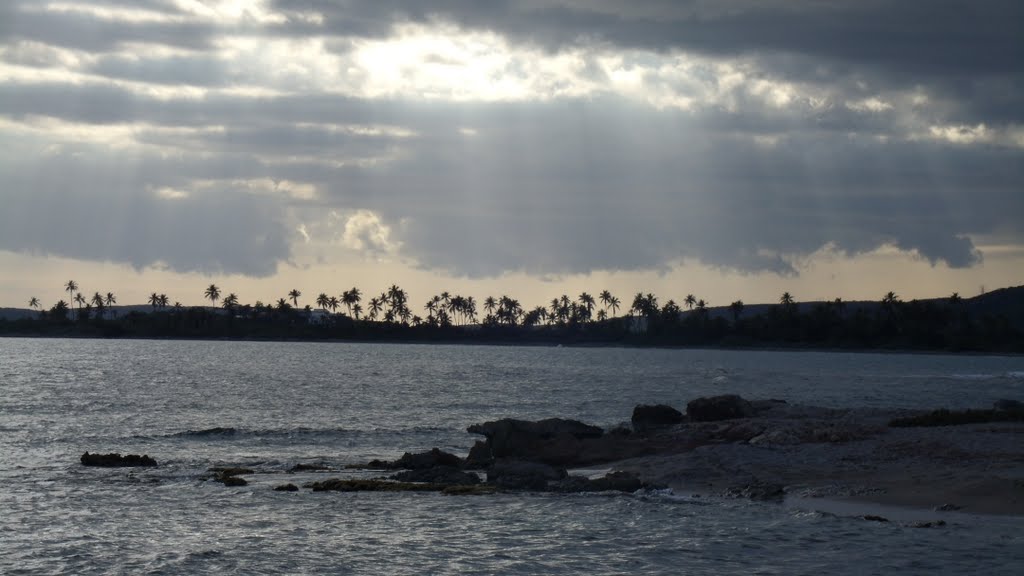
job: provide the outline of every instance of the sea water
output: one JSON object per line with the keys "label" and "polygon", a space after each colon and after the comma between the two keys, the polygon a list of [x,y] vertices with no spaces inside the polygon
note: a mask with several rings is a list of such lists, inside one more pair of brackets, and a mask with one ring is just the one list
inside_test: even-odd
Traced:
{"label": "sea water", "polygon": [[[436,447],[464,454],[476,438],[464,431],[469,424],[505,417],[532,419],[561,416],[607,427],[627,421],[636,403],[666,403],[681,408],[695,396],[724,393],[833,407],[985,408],[999,398],[1024,399],[1024,357],[648,349],[124,340],[0,339],[0,574],[195,574],[200,573],[279,574],[579,574],[822,574],[1019,574],[1024,562],[1024,519],[956,514],[941,528],[921,529],[898,523],[867,522],[850,515],[702,495],[653,492],[632,494],[452,496],[421,494],[274,492],[273,485],[331,476],[285,473],[296,463],[318,463],[334,468]],[[156,469],[102,469],[81,467],[77,458],[85,452],[146,453],[161,462]],[[205,479],[211,466],[244,466],[256,470],[246,487],[229,487]]]}

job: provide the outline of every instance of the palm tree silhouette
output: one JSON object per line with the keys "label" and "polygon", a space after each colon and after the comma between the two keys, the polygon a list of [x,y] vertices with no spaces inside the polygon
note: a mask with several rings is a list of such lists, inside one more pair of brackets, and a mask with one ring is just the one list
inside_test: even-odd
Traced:
{"label": "palm tree silhouette", "polygon": [[318,307],[322,309],[328,309],[330,305],[330,298],[324,293],[320,293],[317,297],[315,302]]}
{"label": "palm tree silhouette", "polygon": [[608,307],[613,296],[611,294],[609,290],[602,290],[599,295],[599,299],[606,311]]}
{"label": "palm tree silhouette", "polygon": [[112,317],[116,317],[115,312],[112,307],[116,304],[117,301],[115,296],[112,292],[108,292],[105,297],[105,303],[108,309],[110,309],[110,313]]}
{"label": "palm tree silhouette", "polygon": [[298,307],[298,298],[303,294],[297,289],[293,289],[288,293],[288,297],[292,300],[295,307]]}
{"label": "palm tree silhouette", "polygon": [[78,311],[76,314],[76,321],[81,313],[81,307],[86,304],[86,300],[79,291],[75,296],[74,300],[78,305]]}
{"label": "palm tree silhouette", "polygon": [[352,305],[351,311],[355,319],[359,320],[361,314],[364,308],[358,302]]}
{"label": "palm tree silhouette", "polygon": [[339,299],[335,296],[331,296],[328,300],[328,307],[331,309],[332,313],[336,313],[340,303]]}
{"label": "palm tree silhouette", "polygon": [[155,311],[158,306],[160,306],[160,296],[155,292],[150,295],[148,299],[148,303],[152,306]]}
{"label": "palm tree silhouette", "polygon": [[70,280],[65,284],[64,288],[69,294],[69,298],[72,303],[76,302],[74,295],[78,288],[77,284],[74,280]]}
{"label": "palm tree silhouette", "polygon": [[486,296],[484,303],[484,310],[489,314],[493,314],[497,307],[497,302],[493,296]]}
{"label": "palm tree silhouette", "polygon": [[212,305],[215,306],[220,297],[221,291],[215,284],[211,284],[210,286],[206,288],[204,294],[207,299],[211,300]]}
{"label": "palm tree silhouette", "polygon": [[621,303],[618,297],[612,296],[609,302],[609,306],[612,311],[612,315],[615,316],[617,312],[620,307]]}
{"label": "palm tree silhouette", "polygon": [[222,304],[223,308],[229,311],[233,311],[234,307],[238,305],[239,299],[234,293],[231,293],[223,299]]}
{"label": "palm tree silhouette", "polygon": [[169,304],[169,300],[168,296],[164,293],[159,294],[159,304],[161,308],[167,307]]}
{"label": "palm tree silhouette", "polygon": [[31,297],[29,303],[30,308],[38,309],[40,305],[39,299],[35,297]]}
{"label": "palm tree silhouette", "polygon": [[685,305],[692,311],[694,306],[697,301],[693,294],[688,294],[684,300]]}
{"label": "palm tree silhouette", "polygon": [[93,306],[98,310],[98,315],[101,320],[104,316],[104,300],[99,292],[95,292],[90,301]]}
{"label": "palm tree silhouette", "polygon": [[780,298],[780,303],[788,307],[794,305],[794,300],[790,293],[787,290]]}

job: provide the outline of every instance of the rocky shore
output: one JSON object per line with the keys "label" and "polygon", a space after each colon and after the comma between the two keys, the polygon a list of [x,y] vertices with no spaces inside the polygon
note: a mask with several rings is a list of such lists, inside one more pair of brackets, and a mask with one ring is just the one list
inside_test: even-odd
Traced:
{"label": "rocky shore", "polygon": [[[471,425],[467,430],[482,437],[464,458],[438,449],[405,455],[393,461],[376,460],[336,470],[319,463],[301,463],[280,472],[322,478],[301,484],[312,491],[428,491],[454,495],[489,494],[502,491],[583,492],[658,490],[669,488],[678,494],[770,500],[803,499],[844,500],[972,513],[1024,515],[1024,409],[1018,401],[998,401],[993,408],[966,412],[858,409],[832,409],[790,404],[781,400],[750,401],[734,395],[694,399],[682,411],[670,406],[636,406],[629,423],[608,430],[573,420],[555,418],[537,421],[506,419]],[[149,457],[84,454],[81,463],[96,466],[156,465]],[[207,478],[231,486],[245,486],[252,469],[215,467]],[[275,486],[277,491],[298,492],[301,488],[291,482]]]}

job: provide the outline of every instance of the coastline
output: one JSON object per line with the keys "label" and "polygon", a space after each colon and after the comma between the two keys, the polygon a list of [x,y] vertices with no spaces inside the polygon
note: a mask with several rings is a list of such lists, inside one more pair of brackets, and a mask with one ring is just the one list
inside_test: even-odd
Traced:
{"label": "coastline", "polygon": [[908,411],[876,410],[830,410],[782,405],[772,414],[716,423],[684,425],[668,434],[691,439],[702,438],[706,443],[692,451],[647,456],[616,462],[611,468],[636,474],[648,481],[662,482],[683,494],[742,495],[758,499],[778,498],[813,509],[818,501],[827,506],[838,502],[851,509],[883,506],[941,514],[947,512],[1024,517],[1024,422],[998,422],[951,426],[893,428],[886,425],[891,417],[907,415]]}
{"label": "coastline", "polygon": [[1024,357],[1024,352],[1011,351],[955,350],[905,348],[827,347],[817,347],[804,344],[791,346],[769,345],[733,346],[717,345],[676,345],[611,342],[577,342],[553,340],[519,341],[503,339],[418,339],[356,338],[325,338],[202,336],[197,337],[175,336],[107,336],[91,334],[24,334],[0,332],[0,338],[96,340],[230,342],[287,343],[305,342],[327,344],[361,344],[520,347],[555,348],[589,348],[679,350],[694,350],[750,352],[783,352],[841,354],[988,357]]}

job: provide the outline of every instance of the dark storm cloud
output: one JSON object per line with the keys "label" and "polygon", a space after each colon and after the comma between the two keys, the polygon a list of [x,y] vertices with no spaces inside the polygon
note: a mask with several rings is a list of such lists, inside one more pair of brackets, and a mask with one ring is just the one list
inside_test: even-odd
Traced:
{"label": "dark storm cloud", "polygon": [[[35,3],[0,3],[0,39],[8,62],[44,69],[61,67],[55,46],[91,52],[77,70],[93,76],[86,81],[0,82],[0,117],[33,124],[41,117],[94,127],[134,126],[116,145],[68,145],[61,129],[17,141],[1,134],[0,249],[130,263],[139,268],[161,262],[175,270],[268,275],[289,258],[294,226],[289,211],[321,217],[329,210],[371,209],[388,223],[405,256],[424,267],[475,277],[522,269],[540,275],[610,270],[660,269],[683,257],[730,269],[794,274],[797,260],[827,245],[854,256],[890,243],[936,264],[969,267],[982,258],[969,236],[999,235],[1000,241],[1024,244],[1024,150],[1002,142],[960,144],[925,138],[932,126],[984,125],[998,131],[1023,120],[1024,4],[1016,2],[906,1],[588,1],[350,0],[276,0],[287,20],[261,27],[245,19],[228,25],[186,19],[139,22],[110,20],[84,11],[44,12]],[[676,51],[743,60],[743,81],[726,94],[700,99],[685,112],[597,92],[585,98],[505,103],[450,103],[398,97],[376,99],[321,93],[284,85],[287,95],[246,97],[212,91],[200,98],[149,96],[109,81],[129,80],[165,88],[183,85],[218,88],[260,84],[251,66],[233,66],[211,49],[224,34],[261,38],[320,36],[343,59],[356,47],[353,38],[385,37],[405,22],[457,24],[551,51],[583,48],[583,78],[604,84],[609,78],[594,56],[636,49],[665,54]],[[320,193],[313,200],[250,190],[244,182],[258,180],[315,185]],[[799,92],[783,105],[771,105],[750,81],[804,83],[815,98]],[[651,69],[642,79],[644,93],[690,94],[691,87]],[[175,56],[119,52],[126,43],[145,42],[196,50]],[[106,0],[102,6],[141,7],[181,17],[174,3]],[[529,66],[512,62],[504,72],[527,76]],[[909,104],[909,91],[921,89],[927,104]],[[887,101],[871,107],[847,105],[877,97]],[[425,60],[456,64],[448,55],[434,54]]]}
{"label": "dark storm cloud", "polygon": [[[314,12],[327,16],[325,25],[316,27],[348,36],[355,29],[386,30],[384,23],[449,21],[470,28],[493,30],[513,38],[537,43],[550,49],[604,42],[619,46],[659,51],[677,49],[726,56],[774,51],[815,56],[822,59],[865,64],[923,75],[1020,73],[1024,48],[1018,40],[1024,35],[1024,5],[1014,0],[906,0],[896,3],[885,0],[766,1],[722,0],[716,2],[648,0],[612,1],[557,0],[541,2],[502,0],[481,3],[474,0],[352,0],[345,2],[306,0],[273,0],[273,6],[286,12]],[[312,28],[298,25],[306,33]]]}

